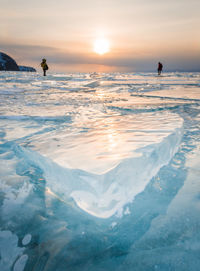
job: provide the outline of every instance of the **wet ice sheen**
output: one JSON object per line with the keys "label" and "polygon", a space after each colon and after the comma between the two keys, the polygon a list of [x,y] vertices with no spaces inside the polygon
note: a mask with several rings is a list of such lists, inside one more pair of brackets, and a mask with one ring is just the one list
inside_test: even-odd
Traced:
{"label": "wet ice sheen", "polygon": [[[0,154],[1,163],[0,168],[1,188],[0,201],[1,223],[0,241],[1,256],[0,265],[2,270],[55,270],[61,271],[69,270],[197,270],[199,262],[198,257],[200,246],[199,235],[195,234],[199,226],[198,214],[199,206],[197,162],[199,155],[198,147],[199,133],[200,73],[170,73],[158,78],[153,73],[139,74],[50,74],[45,79],[38,74],[24,73],[2,72],[0,76],[0,135],[1,139]],[[183,194],[187,199],[183,205]],[[7,257],[8,252],[12,253],[12,257]],[[189,213],[190,205],[194,211]],[[191,235],[196,235],[195,241]]]}

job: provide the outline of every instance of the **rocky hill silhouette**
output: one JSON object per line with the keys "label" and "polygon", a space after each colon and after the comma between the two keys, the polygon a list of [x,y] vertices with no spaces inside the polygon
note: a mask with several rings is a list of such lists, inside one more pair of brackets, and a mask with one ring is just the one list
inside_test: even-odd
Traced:
{"label": "rocky hill silhouette", "polygon": [[0,52],[0,71],[23,71],[36,72],[36,70],[34,68],[26,66],[18,66],[18,65],[15,60],[6,54],[2,52]]}

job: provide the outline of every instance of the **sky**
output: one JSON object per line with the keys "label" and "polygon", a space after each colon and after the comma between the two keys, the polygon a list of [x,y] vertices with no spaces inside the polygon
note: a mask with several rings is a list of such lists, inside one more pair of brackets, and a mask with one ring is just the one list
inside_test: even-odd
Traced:
{"label": "sky", "polygon": [[[200,37],[199,33],[200,25],[200,0],[194,0],[72,0],[4,0],[0,0],[0,51],[6,53],[15,59],[19,65],[33,66],[38,70],[42,58],[46,58],[51,71],[64,72],[119,72],[152,71],[156,70],[158,61],[162,62],[166,71],[200,71]],[[110,51],[105,54],[101,55],[94,52],[94,41],[100,38],[106,39],[110,45]]]}

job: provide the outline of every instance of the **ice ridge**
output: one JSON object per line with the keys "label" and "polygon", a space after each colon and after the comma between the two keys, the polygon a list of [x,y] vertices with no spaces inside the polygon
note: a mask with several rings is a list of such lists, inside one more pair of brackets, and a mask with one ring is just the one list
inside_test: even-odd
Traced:
{"label": "ice ridge", "polygon": [[171,159],[178,150],[182,136],[182,128],[176,128],[173,133],[164,138],[160,143],[150,145],[137,150],[139,156],[125,159],[121,162],[113,169],[106,173],[101,175],[93,174],[83,170],[65,168],[57,164],[50,159],[41,155],[38,153],[20,146],[16,146],[16,153],[31,163],[42,169],[46,182],[47,187],[54,193],[63,200],[68,201],[71,197],[81,209],[94,216],[101,218],[108,218],[116,214],[122,214],[123,207],[134,199],[135,196],[143,191],[148,183],[158,172],[163,166],[168,164]]}

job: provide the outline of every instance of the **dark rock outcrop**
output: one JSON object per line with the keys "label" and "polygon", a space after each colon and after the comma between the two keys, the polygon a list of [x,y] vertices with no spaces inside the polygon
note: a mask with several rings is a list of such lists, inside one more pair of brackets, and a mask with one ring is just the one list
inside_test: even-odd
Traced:
{"label": "dark rock outcrop", "polygon": [[15,60],[6,54],[1,52],[0,53],[0,71],[22,71],[31,72],[35,72],[37,71],[33,68],[28,66],[18,66]]}
{"label": "dark rock outcrop", "polygon": [[20,71],[29,72],[36,72],[36,71],[33,67],[25,66],[18,66]]}
{"label": "dark rock outcrop", "polygon": [[0,53],[0,70],[11,71],[19,71],[19,68],[17,64],[14,59],[13,59],[9,56],[1,52]]}

